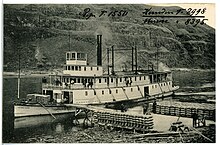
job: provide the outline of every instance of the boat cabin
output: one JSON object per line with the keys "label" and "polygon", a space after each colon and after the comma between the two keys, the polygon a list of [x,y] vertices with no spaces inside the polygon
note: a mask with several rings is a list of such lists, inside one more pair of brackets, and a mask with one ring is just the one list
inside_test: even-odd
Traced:
{"label": "boat cabin", "polygon": [[66,65],[64,67],[63,73],[64,75],[67,74],[71,76],[102,76],[103,74],[103,70],[102,66],[98,66],[92,65],[94,66],[88,65],[87,64],[87,54],[74,51],[70,51],[66,53]]}
{"label": "boat cabin", "polygon": [[27,98],[28,103],[35,103],[48,104],[50,100],[50,96],[49,95],[35,94],[29,94],[28,93]]}

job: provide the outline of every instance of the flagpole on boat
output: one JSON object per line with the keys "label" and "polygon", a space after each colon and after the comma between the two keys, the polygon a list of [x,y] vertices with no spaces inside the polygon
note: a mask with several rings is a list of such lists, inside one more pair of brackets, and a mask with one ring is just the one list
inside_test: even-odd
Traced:
{"label": "flagpole on boat", "polygon": [[20,96],[20,50],[18,47],[18,84],[17,88],[18,87],[17,97],[19,100]]}

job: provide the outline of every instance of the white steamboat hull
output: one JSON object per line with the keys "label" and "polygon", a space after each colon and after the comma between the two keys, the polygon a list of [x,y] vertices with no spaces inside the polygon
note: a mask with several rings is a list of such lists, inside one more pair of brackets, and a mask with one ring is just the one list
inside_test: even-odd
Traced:
{"label": "white steamboat hull", "polygon": [[14,113],[15,117],[14,122],[14,128],[23,128],[33,126],[37,126],[48,123],[53,122],[58,122],[61,120],[70,118],[74,116],[75,108],[71,107],[61,106],[44,106],[44,107],[36,105],[14,105]]}
{"label": "white steamboat hull", "polygon": [[38,116],[43,116],[48,115],[50,116],[60,114],[65,114],[74,113],[75,109],[73,108],[68,107],[64,106],[47,106],[43,107],[39,105],[40,106],[36,105],[14,105],[14,112],[15,118],[23,117]]}
{"label": "white steamboat hull", "polygon": [[55,120],[51,115],[37,116],[28,116],[16,118],[14,120],[14,127],[15,129],[19,128],[23,128],[35,126],[40,126],[44,124],[47,124],[52,122],[54,123],[62,121],[69,118],[73,117],[73,114],[70,113],[66,114],[62,113],[64,114],[59,114],[53,115],[57,118]]}

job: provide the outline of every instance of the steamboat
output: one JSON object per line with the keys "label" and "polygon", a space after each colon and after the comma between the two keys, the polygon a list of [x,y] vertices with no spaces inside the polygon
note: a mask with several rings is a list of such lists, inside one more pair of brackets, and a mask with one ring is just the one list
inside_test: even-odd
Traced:
{"label": "steamboat", "polygon": [[144,101],[166,97],[173,95],[174,91],[178,89],[178,86],[174,86],[172,82],[172,75],[171,71],[165,71],[161,72],[152,68],[145,70],[139,70],[137,66],[137,49],[135,46],[130,49],[126,49],[132,51],[132,69],[129,71],[114,71],[114,53],[118,50],[113,47],[107,50],[108,63],[108,69],[107,73],[103,73],[102,58],[102,35],[97,35],[97,65],[88,65],[86,53],[73,51],[66,52],[66,62],[64,68],[63,73],[59,75],[52,75],[48,78],[42,78],[42,94],[28,94],[26,100],[19,103],[15,103],[14,107],[15,117],[16,118],[47,115],[52,116],[55,118],[56,114],[65,114],[74,113],[74,108],[70,104],[98,105],[115,104],[120,104],[128,102],[132,103],[133,102]]}

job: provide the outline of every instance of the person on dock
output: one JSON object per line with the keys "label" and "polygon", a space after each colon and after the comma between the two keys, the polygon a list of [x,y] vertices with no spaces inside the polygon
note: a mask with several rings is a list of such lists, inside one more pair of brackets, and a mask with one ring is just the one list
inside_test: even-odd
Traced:
{"label": "person on dock", "polygon": [[153,108],[152,112],[155,114],[156,114],[156,108],[157,104],[155,99],[153,103]]}
{"label": "person on dock", "polygon": [[197,113],[193,113],[192,115],[193,121],[193,127],[196,127],[197,126],[198,114]]}

